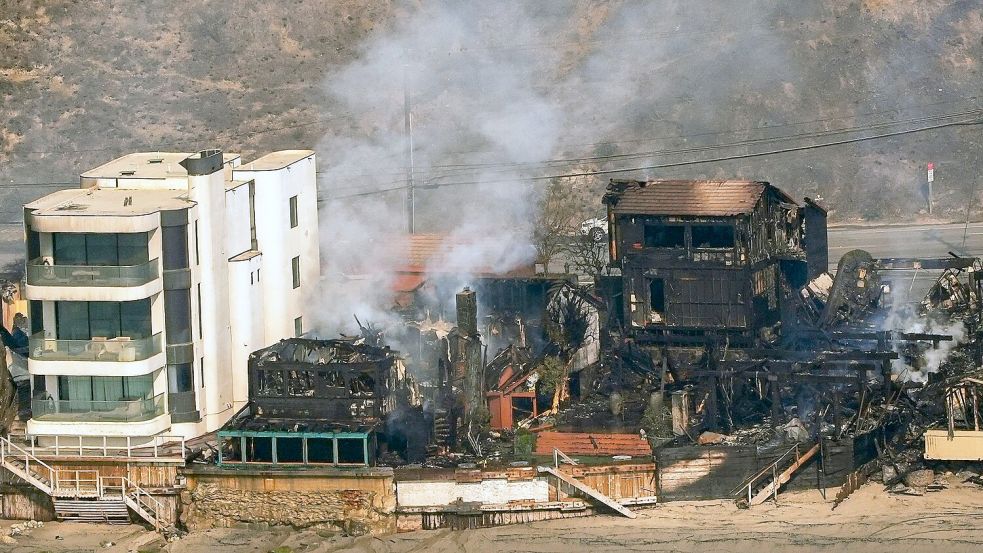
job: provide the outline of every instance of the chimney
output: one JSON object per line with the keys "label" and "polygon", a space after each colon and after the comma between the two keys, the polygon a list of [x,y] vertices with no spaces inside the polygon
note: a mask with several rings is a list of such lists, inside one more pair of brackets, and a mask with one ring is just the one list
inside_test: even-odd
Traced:
{"label": "chimney", "polygon": [[459,332],[465,336],[478,336],[477,321],[477,312],[476,293],[466,286],[462,291],[456,294],[457,324]]}

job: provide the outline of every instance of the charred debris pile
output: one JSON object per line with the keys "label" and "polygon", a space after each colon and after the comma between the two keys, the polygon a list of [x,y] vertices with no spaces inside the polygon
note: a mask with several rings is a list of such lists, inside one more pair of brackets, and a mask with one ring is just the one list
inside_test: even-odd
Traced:
{"label": "charred debris pile", "polygon": [[[830,444],[850,442],[850,470],[888,463],[899,476],[923,465],[923,436],[928,428],[979,428],[976,385],[981,384],[981,264],[973,257],[878,259],[861,250],[847,252],[830,274],[824,208],[809,198],[801,205],[769,183],[746,181],[612,181],[607,191],[609,271],[586,288],[570,277],[525,273],[472,276],[462,289],[460,279],[417,279],[400,295],[397,310],[403,323],[383,329],[360,322],[362,336],[337,340],[292,339],[253,354],[250,365],[251,404],[222,431],[234,440],[252,427],[278,431],[297,429],[365,437],[357,463],[441,467],[518,463],[559,453],[606,459],[644,456],[673,448],[738,446],[779,453],[796,444],[822,452]],[[939,277],[923,299],[917,299],[892,275],[928,270]]]}

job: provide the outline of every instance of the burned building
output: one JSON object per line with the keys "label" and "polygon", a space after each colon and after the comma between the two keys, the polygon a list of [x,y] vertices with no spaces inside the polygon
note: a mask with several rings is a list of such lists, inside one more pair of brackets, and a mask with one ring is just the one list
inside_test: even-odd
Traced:
{"label": "burned building", "polygon": [[612,180],[603,199],[608,208],[611,266],[622,269],[623,321],[634,332],[645,332],[667,338],[712,332],[752,340],[756,332],[779,322],[782,278],[797,287],[805,284],[808,276],[825,271],[825,212],[812,202],[804,209],[782,191],[768,183],[747,181]]}
{"label": "burned building", "polygon": [[408,376],[397,353],[391,349],[369,346],[356,339],[322,340],[291,338],[255,352],[250,356],[248,367],[250,403],[219,431],[221,449],[220,464],[260,463],[285,464],[371,465],[378,455],[392,448],[404,453],[425,447],[426,435],[417,439],[411,435],[412,421],[419,416],[420,398],[414,383]]}

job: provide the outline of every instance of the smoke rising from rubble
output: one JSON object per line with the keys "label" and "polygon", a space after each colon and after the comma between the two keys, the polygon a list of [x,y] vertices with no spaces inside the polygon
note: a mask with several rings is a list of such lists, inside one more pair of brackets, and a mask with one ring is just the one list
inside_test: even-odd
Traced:
{"label": "smoke rising from rubble", "polygon": [[892,309],[881,328],[888,330],[900,330],[907,333],[919,333],[949,335],[953,337],[953,341],[941,341],[937,348],[929,347],[921,353],[917,366],[912,366],[905,361],[904,351],[899,351],[902,355],[900,359],[894,360],[892,368],[894,374],[903,381],[926,382],[929,374],[936,373],[954,350],[968,338],[965,324],[961,321],[938,321],[926,315],[920,315],[908,305]]}
{"label": "smoke rising from rubble", "polygon": [[[387,291],[405,251],[405,182],[404,86],[412,104],[415,181],[417,188],[417,231],[446,233],[454,246],[426,263],[430,273],[468,275],[481,271],[505,272],[533,261],[532,230],[544,181],[528,181],[524,177],[579,168],[589,170],[598,167],[593,161],[544,166],[543,162],[564,156],[605,155],[627,126],[651,128],[653,133],[698,132],[715,125],[714,109],[726,110],[736,82],[757,79],[765,87],[781,90],[781,82],[795,73],[778,36],[757,36],[753,49],[737,37],[720,45],[712,63],[702,67],[679,66],[680,59],[704,47],[703,33],[667,26],[666,12],[678,20],[699,9],[687,2],[578,4],[539,2],[423,4],[396,29],[379,29],[375,39],[362,46],[358,61],[326,75],[323,90],[352,114],[351,126],[339,125],[319,143],[320,194],[329,199],[378,190],[396,190],[384,195],[332,200],[322,212],[322,257],[325,276],[318,328],[325,335],[353,328],[352,310],[376,321],[384,318],[393,300]],[[660,104],[663,95],[685,93],[706,116],[684,130]],[[731,24],[745,28],[770,14],[748,8],[733,10]],[[601,210],[597,191],[586,193],[591,210]],[[343,276],[354,273],[368,274],[368,280],[350,282]],[[713,67],[714,86],[698,85]],[[754,63],[723,63],[750,56]],[[442,185],[490,180],[483,185]],[[654,77],[661,70],[681,79]],[[371,209],[358,205],[374,197]]]}

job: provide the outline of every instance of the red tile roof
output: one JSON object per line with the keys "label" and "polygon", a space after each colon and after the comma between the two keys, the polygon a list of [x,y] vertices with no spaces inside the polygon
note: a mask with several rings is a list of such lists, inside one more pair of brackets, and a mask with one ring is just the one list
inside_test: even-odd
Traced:
{"label": "red tile roof", "polygon": [[655,180],[647,182],[637,181],[613,181],[609,188],[608,200],[613,206],[615,214],[629,214],[679,216],[732,216],[750,213],[758,203],[767,188],[771,188],[768,183],[738,180],[694,181],[688,180]]}
{"label": "red tile roof", "polygon": [[649,442],[638,434],[603,434],[544,431],[537,434],[535,454],[551,455],[554,447],[569,455],[615,455],[652,456],[652,450]]}

